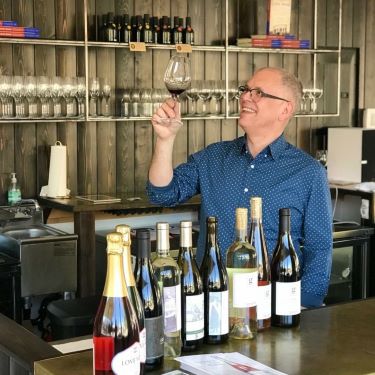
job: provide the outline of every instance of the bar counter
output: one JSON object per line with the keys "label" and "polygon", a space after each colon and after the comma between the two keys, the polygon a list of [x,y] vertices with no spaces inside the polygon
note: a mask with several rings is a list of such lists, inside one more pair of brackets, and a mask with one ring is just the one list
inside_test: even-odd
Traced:
{"label": "bar counter", "polygon": [[[225,344],[216,346],[210,345],[205,345],[200,352],[187,353],[187,355],[194,354],[222,352],[239,352],[273,368],[291,375],[295,374],[312,375],[318,374],[331,375],[335,374],[340,375],[371,374],[375,372],[375,298],[328,306],[317,309],[304,310],[301,315],[301,324],[299,328],[290,329],[272,328],[262,333],[258,333],[256,340],[251,341],[231,340]],[[35,362],[35,375],[63,375],[67,374],[92,375],[92,350],[51,359]],[[165,360],[163,369],[146,373],[152,375],[158,375],[179,368],[178,362],[171,360]]]}

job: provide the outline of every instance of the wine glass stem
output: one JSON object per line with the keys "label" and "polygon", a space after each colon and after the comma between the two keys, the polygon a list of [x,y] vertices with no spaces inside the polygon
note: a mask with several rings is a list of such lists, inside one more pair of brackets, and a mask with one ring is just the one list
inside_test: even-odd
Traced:
{"label": "wine glass stem", "polygon": [[172,94],[172,99],[176,102],[175,105],[176,106],[177,106],[175,111],[176,115],[176,116],[180,121],[181,119],[181,107],[178,95],[174,94]]}

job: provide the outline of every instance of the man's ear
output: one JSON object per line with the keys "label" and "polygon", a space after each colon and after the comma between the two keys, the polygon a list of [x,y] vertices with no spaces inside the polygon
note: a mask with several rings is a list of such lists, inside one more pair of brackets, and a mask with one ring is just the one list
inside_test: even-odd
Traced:
{"label": "man's ear", "polygon": [[284,102],[281,110],[278,117],[279,120],[282,121],[288,120],[293,116],[294,112],[294,105],[293,103],[289,101],[290,102]]}

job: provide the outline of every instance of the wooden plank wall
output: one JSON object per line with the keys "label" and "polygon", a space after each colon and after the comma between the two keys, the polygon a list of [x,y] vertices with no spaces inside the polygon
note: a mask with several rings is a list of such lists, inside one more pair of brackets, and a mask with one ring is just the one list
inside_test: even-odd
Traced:
{"label": "wooden plank wall", "polygon": [[[73,194],[88,193],[140,192],[144,189],[155,138],[149,121],[123,122],[106,121],[83,123],[0,123],[0,204],[5,204],[10,172],[16,171],[24,198],[37,196],[41,187],[47,183],[50,146],[58,139],[68,146],[68,185]],[[192,16],[197,44],[211,44],[223,41],[225,33],[225,0],[87,0],[90,31],[93,27],[94,14],[100,15],[112,11],[118,14],[139,14]],[[162,88],[164,70],[170,56],[170,51],[149,51],[144,54],[133,54],[125,49],[99,48],[90,47],[88,57],[89,77],[107,77],[113,86],[111,102],[111,109],[119,111],[120,92],[127,88]],[[15,19],[22,25],[40,27],[43,38],[72,39],[83,40],[83,0],[0,0],[0,19]],[[0,44],[0,67],[3,74],[16,75],[83,76],[85,71],[84,47],[65,47]],[[374,32],[375,18],[375,3],[371,0],[343,0],[343,46],[359,48],[359,108],[375,107],[374,83],[375,69],[373,62],[375,54]],[[231,139],[242,133],[235,120],[197,120],[186,122],[177,138],[174,156],[174,165],[184,162],[188,155],[213,142]],[[281,66],[298,75],[306,86],[312,78],[312,59],[307,56],[263,54],[247,54],[229,53],[229,80],[246,81],[256,69],[265,66]],[[316,146],[315,131],[324,125],[336,126],[348,121],[349,105],[350,100],[341,100],[344,105],[342,117],[329,119],[301,118],[292,120],[285,133],[290,142],[314,154]],[[194,80],[216,80],[225,78],[225,54],[216,52],[196,52],[190,55]],[[338,0],[317,0],[319,15],[318,44],[322,46],[337,45],[338,38],[337,34]],[[314,0],[292,0],[292,31],[301,38],[312,39],[312,17]],[[336,64],[328,59],[320,59],[318,66],[318,83],[324,87],[325,94],[321,104],[327,110],[335,106]],[[266,16],[266,0],[252,0],[251,6],[256,6],[257,11],[252,22],[256,25],[258,34],[264,32]],[[229,36],[235,37],[237,30],[237,4],[245,0],[229,0]],[[348,82],[346,73],[341,81],[344,88],[353,87],[353,82]]]}

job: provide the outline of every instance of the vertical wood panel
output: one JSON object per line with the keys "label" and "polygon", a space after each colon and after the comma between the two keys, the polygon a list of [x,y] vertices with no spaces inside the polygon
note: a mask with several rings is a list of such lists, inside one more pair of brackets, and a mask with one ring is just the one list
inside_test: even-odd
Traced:
{"label": "vertical wood panel", "polygon": [[[204,30],[201,26],[203,26],[205,21],[204,14],[204,2],[200,0],[189,0],[187,11],[192,20],[192,26],[195,32],[195,43],[198,45],[204,45]],[[189,121],[188,126],[188,155],[196,152],[204,147],[205,143],[204,121],[200,119]],[[192,72],[192,79],[195,81],[204,80],[204,70],[201,68],[204,67],[204,52],[195,52],[190,56]]]}

